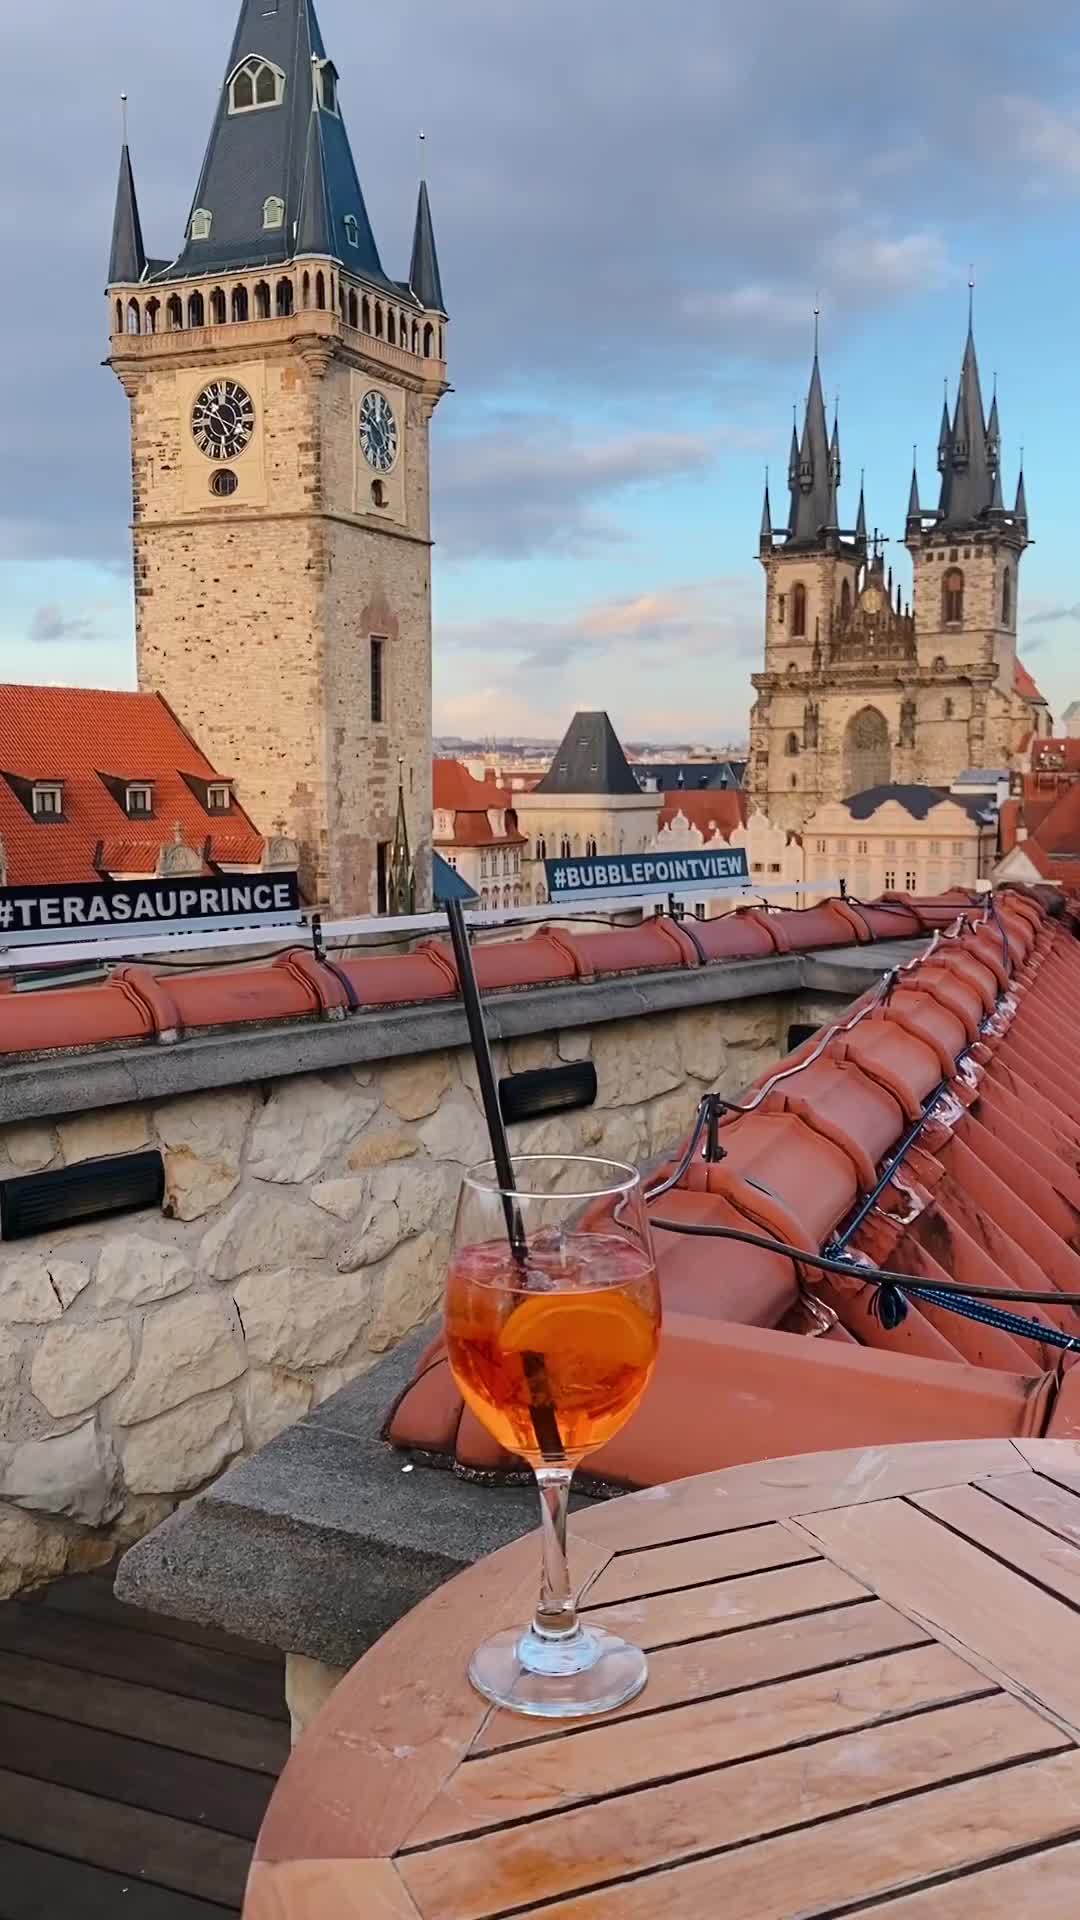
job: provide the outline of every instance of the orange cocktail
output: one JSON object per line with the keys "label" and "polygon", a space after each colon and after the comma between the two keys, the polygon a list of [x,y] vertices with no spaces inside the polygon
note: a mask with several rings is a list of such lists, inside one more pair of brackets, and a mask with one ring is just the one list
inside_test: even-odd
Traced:
{"label": "orange cocktail", "polygon": [[597,1231],[533,1239],[522,1262],[515,1260],[505,1238],[458,1249],[451,1264],[446,1297],[446,1333],[452,1369],[468,1405],[504,1449],[528,1457],[577,1459],[604,1444],[621,1428],[642,1397],[655,1364],[659,1323],[659,1298],[649,1252],[620,1234]]}
{"label": "orange cocktail", "polygon": [[540,1599],[531,1628],[500,1631],[475,1650],[469,1668],[472,1682],[487,1699],[515,1711],[552,1717],[608,1712],[636,1695],[646,1683],[647,1665],[641,1650],[577,1615],[566,1557],[566,1528],[571,1477],[581,1459],[610,1440],[639,1404],[655,1366],[660,1330],[660,1299],[640,1178],[635,1169],[599,1160],[530,1155],[513,1161],[512,1184],[501,1183],[493,1167],[474,1169],[463,1181],[446,1293],[446,1333],[451,1370],[470,1409],[503,1448],[528,1460],[540,1492],[543,1568]]}

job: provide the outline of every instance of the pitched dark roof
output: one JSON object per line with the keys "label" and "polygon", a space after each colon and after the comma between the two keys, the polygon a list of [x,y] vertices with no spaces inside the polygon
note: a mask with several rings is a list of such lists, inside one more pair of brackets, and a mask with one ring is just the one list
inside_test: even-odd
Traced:
{"label": "pitched dark roof", "polygon": [[108,278],[109,285],[136,284],[141,280],[147,264],[129,149],[126,141],[122,148],[113,226]]}
{"label": "pitched dark roof", "polygon": [[920,785],[886,784],[867,789],[846,798],[844,802],[855,819],[867,820],[881,807],[891,801],[897,803],[914,819],[924,820],[932,808],[943,802],[951,802],[966,811],[973,820],[992,821],[995,811],[983,797],[955,794],[945,789]]}
{"label": "pitched dark roof", "polygon": [[[330,255],[363,278],[387,285],[342,116],[323,106],[317,74],[327,55],[312,0],[243,0],[193,205],[213,215],[208,240],[187,238],[178,258],[159,277],[169,279],[283,264],[302,250]],[[237,113],[229,112],[229,82],[239,65],[250,57],[259,56],[285,74],[282,103]],[[284,222],[277,229],[264,227],[264,205],[271,196],[285,200]],[[349,215],[356,223],[357,245],[352,244],[344,222]]]}
{"label": "pitched dark roof", "polygon": [[432,873],[434,899],[437,905],[443,905],[456,898],[464,903],[475,903],[479,897],[451,864],[436,851],[433,852]]}
{"label": "pitched dark roof", "polygon": [[422,180],[420,184],[409,280],[412,291],[424,309],[445,313],[446,311],[426,180]]}
{"label": "pitched dark roof", "polygon": [[815,351],[801,443],[790,474],[791,494],[788,534],[788,545],[817,546],[824,530],[835,521],[834,476],[839,466],[839,437],[834,432],[834,452],[830,452],[829,440],[818,356]]}
{"label": "pitched dark roof", "polygon": [[651,779],[656,780],[659,792],[735,790],[741,788],[745,762],[718,761],[675,763],[635,763],[633,770],[640,781]]}
{"label": "pitched dark roof", "polygon": [[641,789],[627,760],[607,714],[602,712],[583,712],[575,715],[547,773],[533,792],[548,794],[589,794],[622,795],[639,794]]}

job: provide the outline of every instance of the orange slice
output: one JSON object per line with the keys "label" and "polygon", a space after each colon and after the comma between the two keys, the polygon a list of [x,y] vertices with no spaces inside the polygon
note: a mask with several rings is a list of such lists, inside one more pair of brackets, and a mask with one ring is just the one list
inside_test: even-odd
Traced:
{"label": "orange slice", "polygon": [[572,1357],[588,1357],[611,1368],[649,1368],[655,1358],[658,1330],[652,1318],[642,1307],[622,1293],[597,1291],[590,1293],[557,1293],[527,1297],[513,1312],[501,1330],[500,1345],[509,1352],[533,1352],[556,1364]]}

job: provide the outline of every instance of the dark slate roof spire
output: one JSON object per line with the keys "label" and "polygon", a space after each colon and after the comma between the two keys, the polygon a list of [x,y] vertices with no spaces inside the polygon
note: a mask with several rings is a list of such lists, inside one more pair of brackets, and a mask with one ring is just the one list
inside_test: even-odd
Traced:
{"label": "dark slate roof spire", "polygon": [[865,499],[864,474],[860,474],[860,491],[855,531],[856,541],[865,549],[867,542],[867,527]]}
{"label": "dark slate roof spire", "polygon": [[[798,484],[799,462],[799,446],[797,428],[797,418],[793,417],[792,435],[789,463],[788,478],[789,488],[793,493]],[[794,417],[797,411],[793,408]]]}
{"label": "dark slate roof spire", "polygon": [[1021,523],[1025,531],[1027,527],[1028,513],[1025,482],[1023,465],[1021,464],[1014,512],[1014,516],[1017,522]]}
{"label": "dark slate roof spire", "polygon": [[987,443],[987,431],[969,301],[969,324],[952,424],[942,462],[942,484],[938,515],[941,530],[952,528],[959,530],[977,525],[991,507],[993,492],[993,467]]}
{"label": "dark slate roof spire", "polygon": [[409,282],[415,297],[425,309],[441,313],[445,315],[446,311],[426,180],[420,181]]}
{"label": "dark slate roof spire", "polygon": [[[388,285],[375,243],[340,106],[336,72],[328,58],[312,0],[243,0],[192,208],[211,215],[209,236],[201,240],[186,239],[177,261],[160,277],[175,278],[281,265],[295,257],[303,238],[312,251],[328,254],[362,278]],[[232,107],[231,82],[248,61],[259,62],[249,94],[258,103],[260,83],[277,96],[266,103]],[[266,225],[268,201],[284,201],[282,223]]]}
{"label": "dark slate roof spire", "polygon": [[791,506],[788,533],[789,543],[793,545],[818,545],[824,531],[835,517],[834,490],[831,454],[817,347],[818,315],[815,309],[815,350],[801,442],[798,447],[797,476],[791,490]]}
{"label": "dark slate roof spire", "polygon": [[907,513],[907,518],[909,523],[913,521],[919,523],[921,519],[921,510],[917,470],[917,449],[913,449],[913,466]]}
{"label": "dark slate roof spire", "polygon": [[768,471],[766,471],[765,489],[759,543],[762,551],[771,550],[773,542],[773,528],[772,523]]}
{"label": "dark slate roof spire", "polygon": [[146,257],[129,148],[125,137],[122,148],[114,216],[108,278],[110,285],[139,283],[146,269]]}
{"label": "dark slate roof spire", "polygon": [[584,794],[627,795],[640,793],[641,789],[632,771],[606,712],[579,712],[575,716],[544,778],[533,791],[544,794]]}

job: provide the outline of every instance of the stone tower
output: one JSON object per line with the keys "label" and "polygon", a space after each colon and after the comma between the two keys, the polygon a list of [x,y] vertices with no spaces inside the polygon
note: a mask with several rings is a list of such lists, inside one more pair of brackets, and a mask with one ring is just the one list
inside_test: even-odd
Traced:
{"label": "stone tower", "polygon": [[887,784],[947,785],[968,767],[1008,766],[1028,732],[1050,725],[1045,704],[1016,661],[1017,566],[1028,537],[1023,475],[1012,512],[1002,506],[998,401],[985,420],[970,327],[954,415],[943,420],[939,453],[943,489],[937,513],[923,514],[913,475],[905,536],[915,570],[914,613],[905,608],[876,536],[869,541],[862,493],[853,530],[841,529],[838,499],[841,470],[838,429],[829,440],[816,349],[802,438],[793,433],[789,471],[790,509],[786,530],[774,532],[767,487],[758,551],[767,579],[765,669],[752,677],[758,696],[752,711],[749,783],[753,801],[775,824],[797,832],[819,805]]}
{"label": "stone tower", "polygon": [[109,276],[110,362],[131,401],[135,589],[139,686],[162,693],[264,830],[279,817],[301,846],[305,897],[342,913],[384,910],[390,897],[399,765],[420,905],[431,897],[431,660],[429,424],[446,384],[446,315],[426,185],[421,184],[409,278],[395,282],[383,270],[345,128],[337,72],[326,52],[311,0],[244,0],[181,250],[171,262],[146,257],[128,148],[122,154]]}
{"label": "stone tower", "polygon": [[933,514],[921,511],[917,475],[913,474],[905,537],[914,571],[914,606],[924,758],[951,775],[967,766],[1008,767],[1032,721],[1031,702],[1019,691],[1016,636],[1020,560],[1029,540],[1026,489],[1021,470],[1014,507],[1006,509],[1002,493],[1000,421],[996,390],[988,421],[985,417],[971,314],[953,416],[945,403],[937,447],[941,486],[938,508]]}

